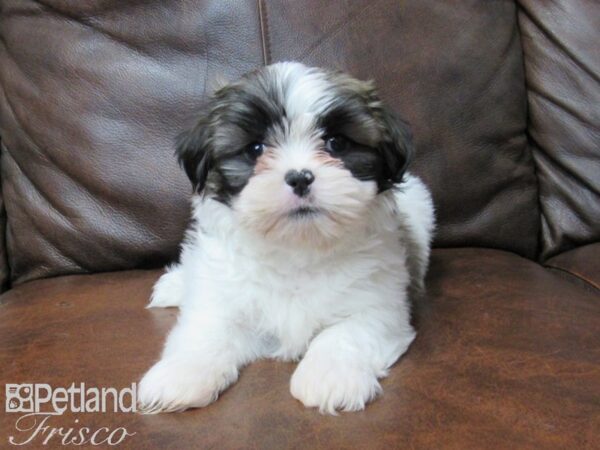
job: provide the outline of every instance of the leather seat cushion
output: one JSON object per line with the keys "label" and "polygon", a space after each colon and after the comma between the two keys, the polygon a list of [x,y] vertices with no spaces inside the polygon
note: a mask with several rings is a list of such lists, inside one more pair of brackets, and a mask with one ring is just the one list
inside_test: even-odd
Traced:
{"label": "leather seat cushion", "polygon": [[[137,434],[127,441],[130,448],[406,448],[598,448],[600,423],[600,304],[597,295],[535,263],[506,252],[481,249],[434,250],[427,297],[417,307],[419,335],[410,350],[383,381],[384,395],[362,412],[331,417],[306,409],[289,395],[288,384],[295,364],[267,361],[254,363],[243,371],[239,381],[208,408],[178,414],[151,416],[131,414],[67,414],[54,418],[54,426],[71,426],[76,417],[89,428],[122,426]],[[0,328],[2,383],[43,382],[59,387],[81,382],[89,385],[123,387],[138,379],[159,355],[164,338],[176,318],[176,309],[148,310],[144,308],[159,271],[125,271],[114,273],[68,276],[25,283],[0,297]],[[4,414],[0,420],[4,436],[13,432],[17,414]]]}

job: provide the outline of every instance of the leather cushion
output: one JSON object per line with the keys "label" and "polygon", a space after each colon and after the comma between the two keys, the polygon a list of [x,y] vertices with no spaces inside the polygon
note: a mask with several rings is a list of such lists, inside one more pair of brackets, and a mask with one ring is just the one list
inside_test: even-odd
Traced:
{"label": "leather cushion", "polygon": [[521,25],[528,91],[530,123],[529,130],[532,141],[540,194],[542,257],[547,258],[578,246],[600,241],[600,45],[600,2],[592,0],[581,1],[561,0],[546,2],[535,0],[520,0],[519,20]]}
{"label": "leather cushion", "polygon": [[[94,428],[123,426],[135,434],[124,448],[382,448],[596,448],[600,446],[598,406],[600,399],[600,305],[597,295],[555,275],[553,271],[509,253],[487,249],[434,250],[427,297],[418,305],[418,336],[411,348],[383,382],[384,395],[364,411],[331,418],[306,409],[289,395],[289,380],[296,364],[268,361],[254,363],[243,370],[239,381],[208,408],[177,414],[153,416],[126,414],[66,414],[52,419],[54,426],[71,427],[77,417],[82,425]],[[128,271],[116,273],[72,276],[29,282],[0,296],[1,383],[42,382],[59,387],[85,381],[89,385],[123,387],[138,379],[159,356],[164,338],[176,318],[176,310],[144,310],[157,271]],[[3,440],[13,433],[16,414],[3,414],[0,419]]]}
{"label": "leather cushion", "polygon": [[535,257],[539,222],[537,190],[530,150],[527,143],[526,95],[521,46],[514,2],[443,2],[436,0],[420,0],[399,2],[394,0],[326,2],[315,0],[284,2],[266,0],[263,12],[266,18],[267,50],[271,61],[293,59],[316,65],[325,65],[348,71],[362,79],[375,79],[385,101],[412,125],[416,146],[416,160],[411,170],[420,175],[432,189],[439,224],[435,246],[479,246],[506,249],[531,257]]}
{"label": "leather cushion", "polygon": [[13,280],[18,282],[51,275],[159,266],[175,258],[188,218],[191,187],[183,171],[178,168],[174,155],[174,138],[190,121],[219,76],[235,77],[263,63],[256,3],[248,1],[198,0],[183,2],[123,2],[119,0],[80,2],[14,0],[2,2],[0,33],[0,131],[5,149],[2,153],[2,180],[8,219],[7,243]]}
{"label": "leather cushion", "polygon": [[525,136],[525,87],[515,9],[513,2],[475,2],[450,5],[435,1],[320,2],[315,0],[277,2],[197,0],[186,2],[125,2],[114,0],[83,2],[13,0],[3,2],[0,32],[0,129],[5,147],[1,160],[5,204],[8,213],[7,246],[14,283],[52,275],[160,266],[175,257],[188,217],[189,184],[174,160],[172,141],[203,101],[217,75],[234,77],[269,60],[292,59],[345,69],[362,78],[376,78],[386,101],[412,122],[419,154],[414,168],[433,189],[440,224],[436,246],[475,245],[509,249],[531,257],[535,255],[538,223],[536,186]]}

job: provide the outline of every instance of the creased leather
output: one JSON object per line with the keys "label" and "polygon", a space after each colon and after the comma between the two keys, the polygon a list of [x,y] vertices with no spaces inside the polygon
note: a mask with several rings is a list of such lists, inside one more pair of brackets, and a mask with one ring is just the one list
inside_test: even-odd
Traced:
{"label": "creased leather", "polygon": [[[451,5],[430,0],[397,2],[389,0],[341,2],[202,1],[125,3],[114,0],[87,2],[4,0],[0,12],[0,132],[7,151],[2,152],[2,188],[8,217],[6,243],[12,279],[15,283],[52,275],[159,266],[174,259],[188,218],[189,184],[173,158],[172,140],[203,102],[217,76],[232,78],[266,62],[292,59],[346,70],[361,78],[375,78],[386,102],[413,124],[418,156],[412,169],[432,187],[439,225],[435,245],[444,247],[464,245],[496,247],[531,257],[538,255],[538,235],[542,238],[543,258],[600,238],[598,182],[598,60],[596,3],[588,1],[580,9],[565,0],[549,5],[533,1],[520,1],[519,26],[514,2],[470,2]],[[530,147],[526,138],[526,106],[530,106]],[[534,172],[539,176],[540,198]]]}
{"label": "creased leather", "polygon": [[124,2],[119,0],[90,2],[3,0],[0,15],[0,131],[6,150],[2,155],[2,179],[5,203],[9,213],[7,243],[13,280],[17,283],[37,278],[68,273],[105,271],[141,267],[158,267],[175,258],[188,220],[191,187],[173,154],[175,136],[187,126],[219,77],[233,78],[263,63],[256,3],[249,1]]}
{"label": "creased leather", "polygon": [[521,26],[528,92],[530,122],[529,131],[532,142],[540,192],[542,260],[578,246],[600,241],[600,45],[600,3],[593,0],[580,1],[562,0],[547,2],[532,0],[520,0],[519,22]]}

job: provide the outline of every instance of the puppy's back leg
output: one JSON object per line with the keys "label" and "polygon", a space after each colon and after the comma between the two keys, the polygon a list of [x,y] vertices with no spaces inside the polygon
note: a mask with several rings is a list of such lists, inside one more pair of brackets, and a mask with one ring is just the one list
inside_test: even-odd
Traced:
{"label": "puppy's back leg", "polygon": [[147,307],[149,308],[158,307],[176,307],[180,306],[183,299],[183,292],[184,286],[182,265],[176,264],[177,265],[168,266],[166,271],[159,279],[154,286],[150,301]]}

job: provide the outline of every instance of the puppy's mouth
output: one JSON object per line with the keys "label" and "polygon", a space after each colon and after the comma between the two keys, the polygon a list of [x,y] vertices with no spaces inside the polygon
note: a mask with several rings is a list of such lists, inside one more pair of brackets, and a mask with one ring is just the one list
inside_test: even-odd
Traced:
{"label": "puppy's mouth", "polygon": [[320,214],[322,212],[318,208],[306,206],[302,206],[292,210],[288,212],[287,217],[294,219],[309,219],[314,217]]}

